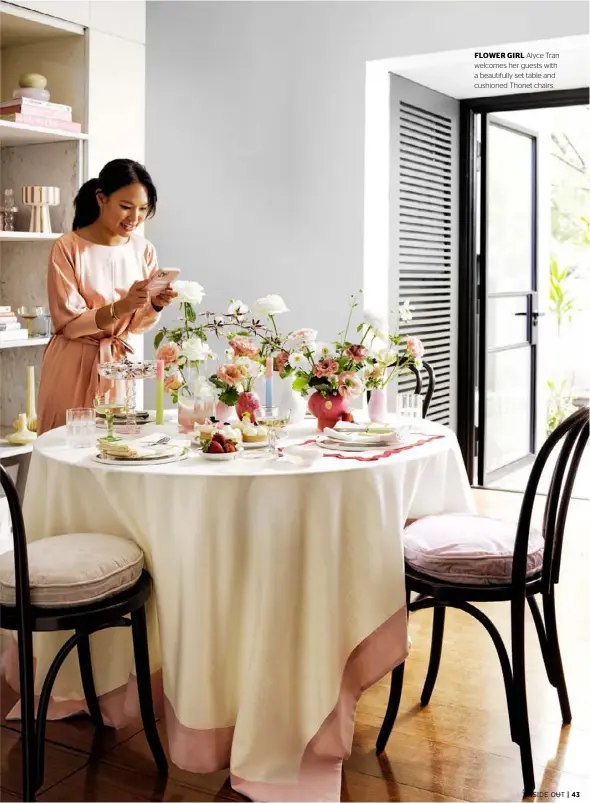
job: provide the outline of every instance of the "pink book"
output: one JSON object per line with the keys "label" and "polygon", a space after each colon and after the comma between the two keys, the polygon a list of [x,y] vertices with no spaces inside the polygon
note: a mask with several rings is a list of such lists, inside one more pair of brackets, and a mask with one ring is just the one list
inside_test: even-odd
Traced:
{"label": "pink book", "polygon": [[52,119],[59,119],[68,122],[72,122],[72,112],[71,107],[62,106],[57,104],[50,104],[32,103],[26,99],[15,99],[11,101],[0,103],[0,115],[18,113],[46,117]]}
{"label": "pink book", "polygon": [[78,133],[81,131],[81,124],[76,122],[72,122],[56,119],[50,119],[42,116],[17,113],[10,114],[0,114],[0,119],[23,124],[57,130],[63,130]]}

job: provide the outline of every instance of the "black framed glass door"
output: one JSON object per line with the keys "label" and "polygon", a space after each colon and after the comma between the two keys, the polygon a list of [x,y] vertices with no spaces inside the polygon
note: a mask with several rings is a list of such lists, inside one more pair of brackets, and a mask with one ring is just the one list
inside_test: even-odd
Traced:
{"label": "black framed glass door", "polygon": [[535,431],[538,298],[537,291],[537,142],[535,134],[513,124],[482,114],[481,119],[480,244],[478,293],[479,303],[479,324],[478,483],[485,486],[505,473],[532,461],[535,450]]}

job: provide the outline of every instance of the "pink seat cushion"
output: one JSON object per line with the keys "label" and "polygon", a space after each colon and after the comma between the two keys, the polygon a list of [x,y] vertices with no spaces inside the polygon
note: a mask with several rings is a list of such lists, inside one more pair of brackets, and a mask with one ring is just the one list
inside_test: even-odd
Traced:
{"label": "pink seat cushion", "polygon": [[[406,562],[418,572],[449,583],[490,585],[510,583],[512,578],[512,566],[517,524],[506,521],[467,514],[443,514],[419,519],[407,527],[404,533]],[[538,530],[531,529],[528,546],[527,577],[541,570],[543,559],[544,539]]]}

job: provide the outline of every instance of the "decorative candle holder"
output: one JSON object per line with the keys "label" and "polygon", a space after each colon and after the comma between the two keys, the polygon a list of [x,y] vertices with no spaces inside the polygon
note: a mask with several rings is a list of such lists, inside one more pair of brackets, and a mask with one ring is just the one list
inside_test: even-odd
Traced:
{"label": "decorative candle holder", "polygon": [[49,211],[49,206],[54,206],[60,204],[60,189],[56,187],[30,186],[24,186],[22,189],[22,199],[24,204],[32,207],[30,226],[28,231],[36,233],[52,233]]}
{"label": "decorative candle holder", "polygon": [[126,418],[125,433],[130,434],[139,434],[140,430],[136,418],[136,380],[155,379],[157,374],[157,360],[147,360],[133,363],[129,360],[124,360],[120,362],[100,363],[98,367],[98,372],[101,377],[114,381],[125,380],[125,398]]}

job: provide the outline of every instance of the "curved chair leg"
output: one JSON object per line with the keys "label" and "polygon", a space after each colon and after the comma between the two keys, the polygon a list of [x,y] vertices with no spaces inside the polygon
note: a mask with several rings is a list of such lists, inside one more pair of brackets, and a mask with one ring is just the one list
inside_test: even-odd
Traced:
{"label": "curved chair leg", "polygon": [[536,629],[544,663],[546,670],[548,679],[552,686],[557,687],[557,682],[555,676],[555,669],[553,659],[549,651],[549,646],[544,621],[535,598],[531,596],[527,599]]}
{"label": "curved chair leg", "polygon": [[34,677],[33,666],[33,654],[32,631],[27,630],[18,632],[19,673],[21,704],[22,779],[23,801],[35,801],[37,786],[37,757],[35,719]]}
{"label": "curved chair leg", "polygon": [[524,596],[520,599],[512,600],[511,607],[512,663],[514,695],[513,700],[520,752],[523,777],[523,796],[529,796],[533,794],[535,785],[529,725],[526,689],[525,662],[525,601]]}
{"label": "curved chair leg", "polygon": [[145,609],[143,606],[131,614],[131,621],[138,691],[141,715],[145,734],[159,773],[163,775],[168,775],[168,763],[162,746],[157,728],[152,695],[146,619]]}
{"label": "curved chair leg", "polygon": [[94,724],[98,727],[103,727],[104,724],[96,691],[94,682],[91,658],[89,635],[78,631],[79,639],[77,645],[78,660],[83,688],[89,714]]}
{"label": "curved chair leg", "polygon": [[405,662],[394,669],[391,674],[391,680],[390,693],[386,713],[376,743],[376,751],[377,755],[381,754],[385,749],[398,713],[402,693]]}
{"label": "curved chair leg", "polygon": [[552,592],[543,596],[543,608],[545,616],[545,623],[548,646],[548,653],[551,657],[554,681],[553,685],[557,688],[562,716],[562,720],[564,724],[570,724],[572,719],[571,711],[560,651],[557,629],[555,606],[555,599]]}
{"label": "curved chair leg", "polygon": [[421,705],[425,707],[429,703],[435,684],[440,664],[443,643],[445,616],[446,611],[444,607],[435,607],[433,613],[433,619],[431,649],[428,669],[421,697]]}

